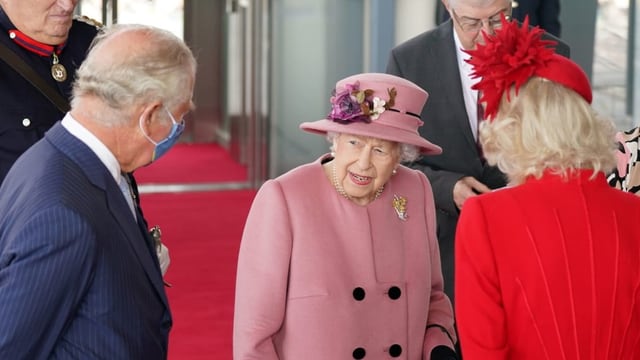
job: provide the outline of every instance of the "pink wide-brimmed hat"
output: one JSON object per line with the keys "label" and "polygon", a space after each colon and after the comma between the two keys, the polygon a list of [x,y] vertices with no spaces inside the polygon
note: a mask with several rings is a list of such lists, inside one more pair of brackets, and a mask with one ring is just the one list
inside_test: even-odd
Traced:
{"label": "pink wide-brimmed hat", "polygon": [[338,81],[330,99],[332,107],[326,119],[301,124],[300,128],[305,131],[317,134],[324,134],[328,132],[345,133],[370,137],[418,146],[422,154],[440,154],[443,149],[420,136],[417,129],[424,123],[420,118],[420,114],[428,96],[427,92],[413,83],[400,77],[382,73],[365,73],[348,77]]}

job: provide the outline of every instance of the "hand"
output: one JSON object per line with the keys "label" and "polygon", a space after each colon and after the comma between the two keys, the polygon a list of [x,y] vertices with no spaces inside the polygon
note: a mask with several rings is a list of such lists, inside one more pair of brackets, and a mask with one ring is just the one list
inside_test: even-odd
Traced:
{"label": "hand", "polygon": [[462,178],[455,183],[453,190],[453,198],[456,205],[459,210],[461,210],[465,201],[469,198],[483,193],[490,192],[491,189],[471,176],[467,176]]}
{"label": "hand", "polygon": [[430,355],[430,359],[433,360],[456,360],[458,359],[457,355],[454,350],[444,345],[437,345],[432,351]]}
{"label": "hand", "polygon": [[161,243],[157,248],[157,254],[163,277],[164,276],[170,264],[169,250],[168,249],[165,245]]}

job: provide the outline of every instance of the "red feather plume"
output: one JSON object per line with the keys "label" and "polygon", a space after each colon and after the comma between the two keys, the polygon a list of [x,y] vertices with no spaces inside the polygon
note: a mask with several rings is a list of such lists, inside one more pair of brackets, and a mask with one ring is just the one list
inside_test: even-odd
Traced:
{"label": "red feather plume", "polygon": [[517,21],[508,21],[503,14],[501,21],[503,25],[492,35],[482,34],[485,41],[484,45],[479,44],[475,50],[465,50],[472,57],[466,61],[473,66],[472,78],[481,78],[472,88],[481,92],[480,102],[486,103],[485,114],[487,119],[493,118],[497,112],[500,101],[503,95],[511,86],[515,85],[516,92],[535,72],[539,67],[544,67],[554,54],[553,46],[557,42],[550,40],[542,40],[541,37],[544,31],[538,27],[529,28],[528,15],[520,28]]}

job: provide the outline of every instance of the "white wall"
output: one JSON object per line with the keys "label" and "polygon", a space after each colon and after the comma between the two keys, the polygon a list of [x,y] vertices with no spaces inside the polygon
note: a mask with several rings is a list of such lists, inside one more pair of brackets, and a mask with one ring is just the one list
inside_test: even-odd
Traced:
{"label": "white wall", "polygon": [[396,10],[395,17],[396,29],[395,37],[396,45],[410,38],[436,26],[435,21],[435,15],[436,3],[441,0],[396,0]]}

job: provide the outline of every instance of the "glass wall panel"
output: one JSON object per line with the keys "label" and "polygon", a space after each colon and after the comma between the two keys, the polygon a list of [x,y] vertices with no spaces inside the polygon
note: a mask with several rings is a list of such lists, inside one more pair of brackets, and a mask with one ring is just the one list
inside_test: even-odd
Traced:
{"label": "glass wall panel", "polygon": [[597,13],[594,52],[592,84],[594,92],[593,106],[600,113],[613,119],[617,127],[621,130],[630,128],[632,123],[630,113],[627,108],[628,88],[628,45],[629,23],[629,0],[599,0]]}
{"label": "glass wall panel", "polygon": [[[183,38],[184,21],[184,0],[126,0],[122,1],[112,0],[81,0],[79,3],[79,13],[107,24],[111,23],[111,19],[114,17],[117,23],[138,23],[156,26],[170,31],[181,38]],[[114,15],[112,14],[114,7],[118,12]],[[103,14],[105,9],[108,14]]]}

